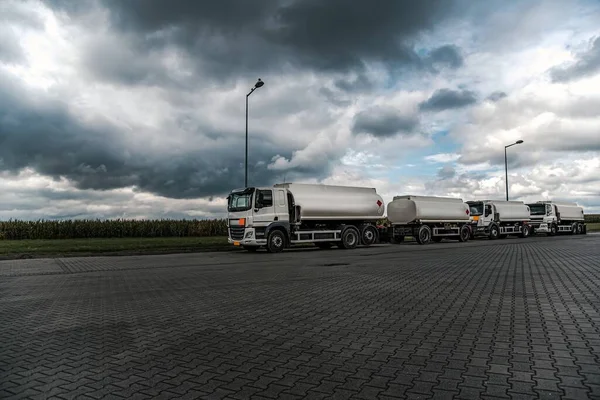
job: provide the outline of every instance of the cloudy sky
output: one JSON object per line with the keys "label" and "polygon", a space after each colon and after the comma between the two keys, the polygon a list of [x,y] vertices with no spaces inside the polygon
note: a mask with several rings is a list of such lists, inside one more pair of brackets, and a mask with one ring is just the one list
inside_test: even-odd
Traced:
{"label": "cloudy sky", "polygon": [[523,1],[422,0],[418,2],[398,0],[266,0],[174,1],[161,0],[1,0],[0,5],[0,218],[223,217],[227,191],[244,185],[245,96],[259,77],[266,83],[250,96],[249,184],[264,185],[287,181],[375,186],[387,201],[397,194],[423,194],[461,197],[465,200],[505,197],[504,146],[522,138],[525,143],[508,148],[510,198],[528,201],[546,199],[577,201],[590,213],[600,211],[600,3],[595,0]]}

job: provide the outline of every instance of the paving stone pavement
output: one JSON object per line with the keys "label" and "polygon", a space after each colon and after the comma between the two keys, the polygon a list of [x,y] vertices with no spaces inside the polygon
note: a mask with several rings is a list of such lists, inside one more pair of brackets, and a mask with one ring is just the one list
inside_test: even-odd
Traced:
{"label": "paving stone pavement", "polygon": [[358,398],[461,398],[465,399],[496,398],[600,399],[600,236],[582,236],[443,243],[424,246],[406,244],[379,246],[368,249],[291,251],[280,254],[218,253],[153,256],[77,258],[52,260],[21,260],[0,262],[0,398],[69,398],[86,399],[117,398],[227,398],[231,399]]}

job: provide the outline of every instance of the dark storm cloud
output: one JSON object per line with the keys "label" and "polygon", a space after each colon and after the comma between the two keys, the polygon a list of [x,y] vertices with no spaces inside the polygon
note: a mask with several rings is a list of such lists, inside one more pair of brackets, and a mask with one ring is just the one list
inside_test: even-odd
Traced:
{"label": "dark storm cloud", "polygon": [[501,91],[495,91],[488,96],[487,99],[493,102],[496,102],[508,96],[507,95],[505,92]]}
{"label": "dark storm cloud", "polygon": [[477,100],[475,93],[473,91],[465,90],[457,91],[449,89],[439,89],[427,100],[420,104],[420,109],[426,111],[440,111],[450,109],[462,108],[475,103]]}
{"label": "dark storm cloud", "polygon": [[577,60],[573,65],[561,67],[557,66],[550,69],[550,75],[553,82],[563,83],[582,78],[592,76],[600,72],[600,36],[595,39],[591,48],[577,56]]}
{"label": "dark storm cloud", "polygon": [[358,134],[363,133],[372,135],[372,136],[381,138],[390,137],[403,133],[408,134],[412,134],[419,122],[417,116],[405,116],[399,115],[398,111],[390,107],[375,107],[362,111],[356,114],[352,130],[353,134]]}
{"label": "dark storm cloud", "polygon": [[[121,140],[122,134],[117,127],[107,123],[90,126],[82,123],[72,116],[64,105],[48,98],[44,101],[38,96],[35,102],[29,100],[28,95],[17,85],[0,75],[0,170],[15,171],[29,167],[44,175],[70,179],[78,188],[100,190],[134,186],[149,192],[173,198],[188,198],[225,194],[234,187],[244,186],[244,160],[243,139],[231,132],[219,132],[224,136],[228,136],[222,147],[176,152],[164,147],[160,152],[145,147],[143,140],[132,149]],[[280,179],[279,172],[268,170],[266,165],[256,166],[257,160],[270,160],[276,153],[289,158],[293,150],[277,148],[264,137],[259,145],[252,146],[249,159],[249,182],[255,185],[268,185]],[[286,172],[288,178],[301,177],[324,177],[328,172],[328,165],[320,164],[313,169],[305,168]],[[204,135],[207,144],[211,140]]]}
{"label": "dark storm cloud", "polygon": [[464,64],[464,60],[460,52],[459,46],[451,45],[445,45],[435,49],[427,56],[425,60],[431,64],[435,66],[437,64],[444,64],[452,68],[459,68]]}
{"label": "dark storm cloud", "polygon": [[[375,4],[365,0],[349,1],[341,0],[262,0],[257,2],[238,0],[173,2],[165,0],[99,0],[110,13],[112,26],[132,40],[133,52],[147,54],[149,50],[175,46],[186,51],[195,63],[195,68],[212,79],[224,81],[243,75],[264,75],[272,71],[280,72],[284,69],[307,68],[327,72],[363,71],[365,62],[381,62],[397,67],[401,65],[421,66],[424,61],[415,52],[412,45],[419,32],[430,29],[454,11],[454,0],[425,0],[418,2],[403,0],[380,0]],[[445,46],[434,51],[431,58],[457,66],[461,62],[453,48]],[[68,2],[59,2],[62,10],[69,11]],[[124,83],[132,81],[131,76],[123,76]],[[148,74],[141,69],[140,74]],[[118,81],[118,74],[113,74]]]}

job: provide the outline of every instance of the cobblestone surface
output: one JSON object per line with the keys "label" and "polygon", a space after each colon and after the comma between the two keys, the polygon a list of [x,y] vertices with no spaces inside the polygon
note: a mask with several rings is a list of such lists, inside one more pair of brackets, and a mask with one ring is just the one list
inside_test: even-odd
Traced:
{"label": "cobblestone surface", "polygon": [[282,254],[190,254],[173,256],[115,257],[0,262],[0,373],[0,398],[228,398],[232,399],[359,398],[531,398],[600,399],[600,236],[581,236],[433,244],[426,246],[383,246],[370,249],[286,252]]}

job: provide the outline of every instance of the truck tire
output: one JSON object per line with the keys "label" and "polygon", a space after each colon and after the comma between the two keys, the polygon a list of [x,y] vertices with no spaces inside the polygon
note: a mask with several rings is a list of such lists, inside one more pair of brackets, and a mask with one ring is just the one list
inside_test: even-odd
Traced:
{"label": "truck tire", "polygon": [[418,230],[416,239],[417,243],[418,243],[422,245],[426,244],[430,242],[432,237],[432,232],[430,227],[426,225],[421,225]]}
{"label": "truck tire", "polygon": [[570,234],[574,235],[578,234],[578,224],[576,223],[574,223],[571,228],[571,230]]}
{"label": "truck tire", "polygon": [[497,224],[493,223],[490,227],[489,235],[489,239],[492,240],[498,239],[500,234],[499,228]]}
{"label": "truck tire", "polygon": [[584,225],[580,223],[578,223],[577,226],[577,233],[579,234],[583,234],[584,232]]}
{"label": "truck tire", "polygon": [[269,253],[277,253],[282,252],[285,247],[286,241],[285,235],[282,231],[278,229],[274,229],[269,233],[266,248]]}
{"label": "truck tire", "polygon": [[549,236],[555,236],[557,233],[557,225],[553,223],[550,226],[549,232]]}
{"label": "truck tire", "polygon": [[376,228],[372,225],[364,225],[361,229],[361,243],[366,246],[370,246],[376,243],[376,242],[378,238],[378,232]]}
{"label": "truck tire", "polygon": [[352,249],[356,248],[360,240],[359,232],[357,228],[353,226],[347,226],[342,230],[341,237],[341,247],[344,249]]}
{"label": "truck tire", "polygon": [[582,225],[582,234],[586,235],[587,233],[587,225],[583,224]]}
{"label": "truck tire", "polygon": [[522,232],[518,235],[522,238],[528,238],[530,235],[530,227],[527,225],[523,225],[521,231]]}
{"label": "truck tire", "polygon": [[471,232],[468,226],[467,225],[463,225],[460,229],[458,241],[459,239],[459,242],[467,242],[469,239],[471,235]]}

